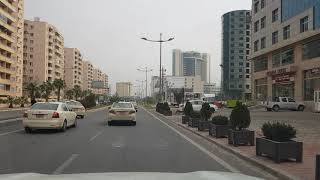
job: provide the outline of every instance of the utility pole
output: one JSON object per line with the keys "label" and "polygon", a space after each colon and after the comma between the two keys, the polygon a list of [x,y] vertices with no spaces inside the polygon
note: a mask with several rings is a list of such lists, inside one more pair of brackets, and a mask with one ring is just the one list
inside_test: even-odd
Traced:
{"label": "utility pole", "polygon": [[143,72],[147,73],[146,74],[146,78],[145,82],[146,80],[146,85],[145,89],[146,93],[145,91],[146,94],[145,94],[147,98],[148,94],[147,88],[148,90],[147,85],[148,87],[148,72],[150,72],[154,70],[152,69],[148,69],[148,67],[143,68],[145,69],[139,69],[139,68],[136,70]]}

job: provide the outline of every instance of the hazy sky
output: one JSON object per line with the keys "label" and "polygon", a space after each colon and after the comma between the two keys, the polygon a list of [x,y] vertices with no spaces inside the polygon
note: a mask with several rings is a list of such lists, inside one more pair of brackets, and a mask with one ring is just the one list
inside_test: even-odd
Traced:
{"label": "hazy sky", "polygon": [[136,70],[136,68],[147,66],[154,69],[152,75],[159,75],[159,46],[155,43],[149,43],[139,39],[144,36],[151,39],[158,39],[161,31],[165,38],[175,37],[175,41],[165,44],[163,51],[163,63],[169,74],[171,74],[172,57],[171,56],[172,49],[192,50],[209,53],[212,59],[211,66],[211,82],[220,82],[221,42],[221,16],[225,13],[229,11],[241,9],[250,9],[251,5],[251,0],[25,0],[25,19],[31,19],[35,16],[54,25],[62,32],[65,40],[65,46],[79,48],[86,59],[91,61],[95,66],[99,67],[109,75],[109,80],[114,90],[116,81],[130,81],[137,84],[136,80],[145,79],[145,74]]}

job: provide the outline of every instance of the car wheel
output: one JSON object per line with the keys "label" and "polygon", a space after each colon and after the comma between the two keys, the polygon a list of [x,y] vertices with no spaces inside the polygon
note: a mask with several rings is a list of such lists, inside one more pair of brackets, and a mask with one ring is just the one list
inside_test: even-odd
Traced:
{"label": "car wheel", "polygon": [[63,125],[60,130],[61,132],[65,132],[67,128],[67,121],[65,120],[63,124]]}
{"label": "car wheel", "polygon": [[112,122],[110,121],[106,122],[108,123],[108,126],[112,126]]}
{"label": "car wheel", "polygon": [[301,104],[298,108],[298,111],[304,111],[305,107],[302,105]]}
{"label": "car wheel", "polygon": [[266,110],[270,112],[271,111],[273,110],[270,108],[266,108]]}
{"label": "car wheel", "polygon": [[273,106],[272,110],[276,112],[277,112],[281,109],[280,108],[278,105],[274,105],[276,106]]}
{"label": "car wheel", "polygon": [[83,119],[84,119],[84,115],[81,115],[80,118]]}
{"label": "car wheel", "polygon": [[24,129],[27,134],[28,132],[28,134],[33,132],[31,128],[27,127],[24,128]]}
{"label": "car wheel", "polygon": [[77,127],[77,119],[76,118],[73,125],[71,126],[75,128]]}
{"label": "car wheel", "polygon": [[136,121],[134,121],[130,124],[133,126],[136,126]]}

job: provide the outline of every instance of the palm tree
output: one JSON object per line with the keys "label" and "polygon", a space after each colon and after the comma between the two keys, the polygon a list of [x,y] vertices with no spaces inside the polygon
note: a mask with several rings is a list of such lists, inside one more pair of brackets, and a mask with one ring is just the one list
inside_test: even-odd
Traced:
{"label": "palm tree", "polygon": [[42,94],[42,97],[45,98],[46,102],[48,102],[48,100],[51,94],[54,89],[54,88],[51,82],[49,81],[45,81],[47,82],[42,82],[44,83],[39,86],[39,87]]}
{"label": "palm tree", "polygon": [[20,100],[20,107],[24,107],[27,102],[28,104],[28,98],[24,96],[23,96],[19,98]]}
{"label": "palm tree", "polygon": [[35,98],[36,100],[36,94],[40,93],[39,92],[39,86],[38,88],[37,84],[33,83],[29,83],[26,85],[25,86],[24,90],[28,92],[26,93],[28,93],[31,100],[31,105],[32,105],[36,102]]}
{"label": "palm tree", "polygon": [[13,104],[15,103],[15,98],[10,96],[8,96],[7,101],[8,104],[9,102],[9,108],[13,108]]}
{"label": "palm tree", "polygon": [[75,85],[73,89],[75,98],[77,101],[78,99],[81,95],[82,91],[81,92],[81,87],[79,85]]}
{"label": "palm tree", "polygon": [[81,95],[81,99],[83,99],[88,96],[92,94],[91,90],[86,90],[82,91]]}
{"label": "palm tree", "polygon": [[53,82],[53,85],[56,90],[57,90],[56,95],[57,93],[57,100],[60,101],[60,97],[61,91],[65,86],[64,80],[59,79],[55,79]]}
{"label": "palm tree", "polygon": [[73,100],[74,92],[73,90],[68,90],[68,92],[67,90],[65,94],[67,98],[67,99],[71,100],[72,98]]}

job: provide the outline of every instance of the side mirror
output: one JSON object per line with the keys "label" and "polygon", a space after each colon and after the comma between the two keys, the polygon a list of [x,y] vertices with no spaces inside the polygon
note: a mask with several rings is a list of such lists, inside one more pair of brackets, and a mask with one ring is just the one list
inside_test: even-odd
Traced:
{"label": "side mirror", "polygon": [[138,110],[135,111],[138,112]]}

